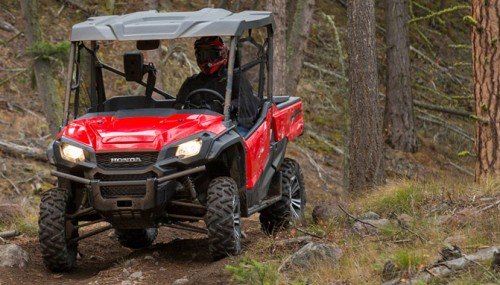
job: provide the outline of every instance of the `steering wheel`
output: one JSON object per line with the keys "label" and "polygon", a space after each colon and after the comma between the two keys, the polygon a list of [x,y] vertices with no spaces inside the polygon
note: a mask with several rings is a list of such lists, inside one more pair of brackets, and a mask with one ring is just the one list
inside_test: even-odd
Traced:
{"label": "steering wheel", "polygon": [[[225,99],[220,93],[214,90],[205,88],[199,88],[201,89],[196,89],[192,91],[186,96],[182,109],[207,109],[221,113],[223,112],[223,106]],[[194,100],[200,103],[199,105],[195,104],[190,100],[193,95],[204,94],[212,98],[199,97]],[[206,100],[210,99],[212,100]]]}

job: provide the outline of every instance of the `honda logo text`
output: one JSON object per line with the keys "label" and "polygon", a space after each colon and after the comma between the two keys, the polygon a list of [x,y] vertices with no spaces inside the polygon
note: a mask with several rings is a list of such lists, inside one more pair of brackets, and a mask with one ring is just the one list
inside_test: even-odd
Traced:
{"label": "honda logo text", "polygon": [[111,158],[110,161],[112,163],[129,163],[142,162],[141,158],[137,157],[128,157],[124,158]]}

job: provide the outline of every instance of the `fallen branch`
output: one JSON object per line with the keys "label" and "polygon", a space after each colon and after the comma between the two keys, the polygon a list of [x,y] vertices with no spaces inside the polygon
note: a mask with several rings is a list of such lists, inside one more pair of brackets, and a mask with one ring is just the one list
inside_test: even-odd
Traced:
{"label": "fallen branch", "polygon": [[44,151],[42,149],[20,145],[5,141],[0,141],[0,150],[8,154],[30,158],[44,162],[47,161],[47,158]]}
{"label": "fallen branch", "polygon": [[14,237],[20,235],[20,232],[16,230],[6,230],[8,231],[4,231],[0,232],[0,238],[9,238]]}
{"label": "fallen branch", "polygon": [[477,211],[477,213],[481,213],[482,212],[490,209],[500,204],[500,200],[496,201],[496,202],[485,207]]}
{"label": "fallen branch", "polygon": [[421,51],[410,45],[410,51],[414,52],[422,58],[427,61],[432,65],[436,67],[439,70],[445,73],[452,79],[458,83],[460,84],[462,83],[460,79],[465,80],[467,80],[467,78],[463,76],[454,74],[451,73],[449,69],[439,64],[426,55]]}
{"label": "fallen branch", "polygon": [[441,126],[462,136],[472,142],[474,142],[474,138],[470,135],[464,130],[438,117],[418,109],[415,110],[417,111],[425,115],[426,116],[419,115],[415,116],[420,120],[440,125]]}
{"label": "fallen branch", "polygon": [[363,224],[368,225],[376,229],[378,229],[378,227],[372,224],[359,219],[348,212],[339,204],[338,205],[338,206],[341,210],[343,212],[349,217],[354,220]]}
{"label": "fallen branch", "polygon": [[296,227],[295,228],[296,230],[300,232],[309,236],[314,237],[320,239],[324,239],[324,236],[320,236],[313,233],[311,233],[300,228]]}
{"label": "fallen branch", "polygon": [[413,100],[415,106],[430,110],[438,111],[444,113],[470,118],[473,116],[473,113],[466,111],[462,110],[458,110],[437,105],[429,104],[417,100]]}
{"label": "fallen branch", "polygon": [[0,82],[0,86],[1,86],[6,83],[10,81],[12,79],[25,72],[26,70],[27,69],[22,69],[24,70],[21,70],[17,72],[9,77],[5,79]]}
{"label": "fallen branch", "polygon": [[41,120],[45,120],[45,118],[41,115],[40,115],[35,112],[20,105],[15,103],[11,103],[5,100],[0,99],[0,103],[1,103],[5,104],[10,111],[12,111],[15,109],[16,109],[22,112],[24,116],[25,112],[26,113],[30,114],[36,117]]}
{"label": "fallen branch", "polygon": [[448,163],[460,171],[470,176],[474,177],[474,173],[473,173],[467,169],[455,163],[450,160],[448,160]]}
{"label": "fallen branch", "polygon": [[310,130],[306,130],[306,134],[310,135],[313,138],[322,142],[332,149],[335,152],[340,155],[344,155],[344,151],[339,147],[335,145],[330,142],[324,137]]}
{"label": "fallen branch", "polygon": [[297,147],[308,159],[311,165],[316,168],[318,175],[318,176],[323,183],[325,187],[325,191],[329,190],[328,189],[327,187],[328,183],[323,177],[321,173],[323,173],[332,181],[336,184],[340,186],[342,186],[340,182],[336,179],[330,176],[327,171],[324,170],[314,159],[309,153],[308,151],[298,146]]}
{"label": "fallen branch", "polygon": [[313,64],[309,62],[304,62],[303,64],[304,66],[312,69],[318,71],[318,72],[327,74],[335,77],[345,81],[348,81],[348,79],[344,76],[340,74],[327,69],[321,67]]}
{"label": "fallen branch", "polygon": [[321,173],[325,171],[321,168],[321,167],[311,156],[308,152],[305,152],[305,154],[309,160],[310,163],[316,168],[318,175],[319,179],[326,185],[324,186],[328,185],[327,181],[324,179]]}
{"label": "fallen branch", "polygon": [[1,20],[0,21],[0,29],[4,30],[5,31],[10,32],[19,33],[19,31],[16,27],[9,23],[5,21]]}
{"label": "fallen branch", "polygon": [[0,176],[1,176],[11,184],[11,185],[14,189],[17,194],[20,195],[21,193],[18,187],[17,186],[12,180],[5,176],[3,172],[0,172]]}
{"label": "fallen branch", "polygon": [[500,250],[500,246],[494,246],[479,251],[473,254],[467,255],[463,255],[463,257],[439,263],[434,266],[423,271],[419,273],[410,279],[402,280],[400,278],[396,278],[382,284],[384,285],[411,284],[424,283],[426,284],[434,278],[442,278],[450,275],[455,271],[460,270],[472,264],[477,264],[477,262],[482,261],[488,260],[492,258],[494,253]]}

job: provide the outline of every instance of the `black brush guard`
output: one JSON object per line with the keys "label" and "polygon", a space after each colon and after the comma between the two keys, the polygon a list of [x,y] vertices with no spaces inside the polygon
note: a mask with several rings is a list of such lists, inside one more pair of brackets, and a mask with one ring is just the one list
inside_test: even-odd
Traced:
{"label": "black brush guard", "polygon": [[[98,179],[88,179],[54,170],[51,173],[56,176],[89,186],[89,200],[93,209],[101,215],[116,228],[122,229],[145,228],[157,226],[157,218],[163,214],[167,202],[175,193],[176,179],[189,175],[205,171],[205,166],[200,166],[160,177],[151,177],[140,180],[127,180],[105,181]],[[137,195],[114,195],[106,189],[119,189],[124,187],[128,187],[129,193],[134,193]],[[141,192],[129,192],[136,189],[141,189]]]}

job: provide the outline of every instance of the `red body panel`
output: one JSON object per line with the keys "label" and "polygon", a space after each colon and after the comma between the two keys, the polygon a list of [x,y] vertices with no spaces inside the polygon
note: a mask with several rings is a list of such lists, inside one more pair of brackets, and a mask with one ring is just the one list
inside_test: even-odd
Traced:
{"label": "red body panel", "polygon": [[267,115],[266,119],[254,133],[245,141],[246,155],[246,183],[247,189],[252,189],[255,185],[260,177],[268,159],[270,151],[270,129],[272,118],[271,111]]}
{"label": "red body panel", "polygon": [[[97,152],[150,151],[160,151],[163,146],[188,137],[194,134],[207,131],[218,135],[227,128],[222,124],[223,116],[219,116],[199,114],[176,114],[166,117],[153,117],[144,116],[138,117],[118,118],[111,115],[77,119],[68,124],[59,134],[57,138],[64,137],[69,138],[89,146]],[[270,155],[271,133],[273,127],[275,141],[280,141],[285,138],[290,142],[302,133],[304,124],[303,120],[302,105],[301,101],[279,110],[274,104],[267,115],[266,119],[252,135],[243,142],[246,149],[246,185],[248,190],[253,189],[261,176]]]}
{"label": "red body panel", "polygon": [[70,123],[59,133],[58,137],[63,136],[87,145],[91,147],[97,152],[130,151],[158,151],[164,146],[178,140],[183,139],[197,133],[206,131],[218,134],[227,128],[222,125],[223,116],[191,114],[176,114],[168,117],[140,117],[118,118],[111,116],[107,116],[88,118],[83,118],[75,120]]}
{"label": "red body panel", "polygon": [[303,117],[302,102],[298,100],[298,102],[290,106],[284,108],[280,110],[273,104],[273,121],[274,137],[276,141],[280,141],[285,138],[287,138],[289,142],[295,139],[295,138],[303,133],[304,123]]}

